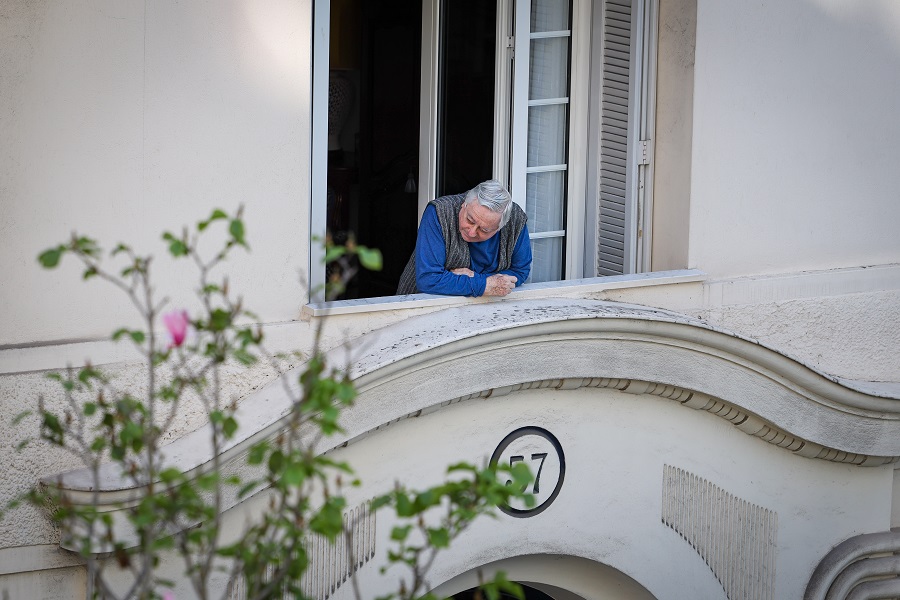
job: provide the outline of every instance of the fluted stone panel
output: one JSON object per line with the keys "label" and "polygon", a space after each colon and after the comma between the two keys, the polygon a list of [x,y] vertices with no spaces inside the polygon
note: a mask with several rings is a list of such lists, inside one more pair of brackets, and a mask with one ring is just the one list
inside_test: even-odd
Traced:
{"label": "fluted stone panel", "polygon": [[[306,546],[309,563],[302,585],[304,596],[315,600],[328,600],[360,568],[374,557],[376,545],[376,513],[372,511],[369,503],[364,503],[344,514],[344,531],[350,535],[338,536],[333,543],[318,535],[311,535]],[[229,600],[237,600],[246,596],[245,583],[240,576],[231,587]],[[286,593],[282,599],[289,600],[295,596]]]}
{"label": "fluted stone panel", "polygon": [[737,497],[705,479],[682,469],[665,464],[663,472],[662,493],[662,522],[681,535],[705,561],[721,584],[729,600],[774,600],[777,521],[777,513]]}

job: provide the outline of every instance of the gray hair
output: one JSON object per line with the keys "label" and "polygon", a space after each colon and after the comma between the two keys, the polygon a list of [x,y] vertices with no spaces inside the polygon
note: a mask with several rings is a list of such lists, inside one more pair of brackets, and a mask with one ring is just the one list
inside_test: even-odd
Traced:
{"label": "gray hair", "polygon": [[478,184],[472,189],[467,192],[465,199],[466,204],[476,201],[481,205],[493,212],[501,215],[499,227],[502,228],[508,221],[511,214],[512,206],[512,200],[510,194],[502,183],[496,180],[492,179]]}

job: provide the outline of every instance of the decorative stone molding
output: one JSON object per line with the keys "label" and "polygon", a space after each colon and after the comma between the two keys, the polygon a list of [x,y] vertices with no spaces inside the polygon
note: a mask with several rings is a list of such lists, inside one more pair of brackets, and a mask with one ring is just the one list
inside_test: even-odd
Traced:
{"label": "decorative stone molding", "polygon": [[[343,433],[321,440],[316,449],[321,453],[348,444],[403,419],[433,412],[460,401],[501,396],[529,389],[609,388],[628,394],[657,396],[726,419],[742,431],[792,453],[811,458],[863,466],[883,465],[900,459],[900,386],[848,381],[829,376],[761,344],[674,312],[618,303],[575,299],[484,302],[412,318],[368,335],[348,368],[360,391],[356,403],[342,415]],[[290,373],[241,401],[238,417],[241,428],[220,456],[221,464],[249,479],[257,475],[242,459],[254,443],[277,436],[292,408],[285,386],[297,391],[298,384]],[[208,430],[204,427],[166,446],[166,462],[183,472],[201,474],[212,461]],[[114,510],[136,497],[134,486],[120,474],[115,464],[103,467],[97,493],[101,504]],[[47,478],[46,483],[63,488],[73,503],[93,502],[93,480],[83,469]],[[338,347],[326,356],[332,364],[347,364],[347,349]],[[230,499],[224,510],[238,502]]]}
{"label": "decorative stone molding", "polygon": [[502,397],[520,391],[539,389],[570,390],[582,388],[609,388],[636,395],[649,394],[672,400],[696,410],[702,410],[729,421],[743,432],[769,443],[804,457],[861,466],[877,466],[900,462],[900,456],[875,456],[844,452],[803,440],[738,408],[723,400],[678,387],[637,380],[598,378],[567,378],[539,380],[498,388],[491,388],[446,401],[396,418],[343,443],[338,447],[346,447],[377,431],[381,431],[401,421],[422,416],[460,402]]}
{"label": "decorative stone molding", "polygon": [[740,499],[705,479],[679,468],[665,464],[662,481],[662,522],[682,536],[704,560],[722,586],[729,600],[773,600],[775,587],[775,566],[777,527],[777,513]]}
{"label": "decorative stone molding", "polygon": [[826,555],[813,572],[803,596],[803,600],[833,600],[881,598],[891,598],[900,597],[900,545],[900,528],[885,532],[866,534],[852,537],[839,544]]}

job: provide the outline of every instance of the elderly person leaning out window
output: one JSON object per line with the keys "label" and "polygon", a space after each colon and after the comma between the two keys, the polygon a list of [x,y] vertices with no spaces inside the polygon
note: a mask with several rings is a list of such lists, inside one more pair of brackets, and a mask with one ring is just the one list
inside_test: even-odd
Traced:
{"label": "elderly person leaning out window", "polygon": [[524,283],[530,273],[532,258],[526,213],[512,201],[509,193],[501,183],[494,179],[479,184],[467,193],[441,197],[431,201],[425,210],[419,227],[416,248],[400,279],[397,294],[425,293],[472,296],[505,296],[515,287]]}

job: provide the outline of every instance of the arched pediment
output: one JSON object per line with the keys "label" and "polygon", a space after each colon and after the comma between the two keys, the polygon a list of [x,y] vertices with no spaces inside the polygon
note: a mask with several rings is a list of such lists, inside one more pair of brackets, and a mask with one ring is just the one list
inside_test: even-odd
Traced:
{"label": "arched pediment", "polygon": [[610,387],[632,394],[651,394],[718,415],[750,434],[807,457],[859,464],[883,464],[900,458],[900,402],[888,388],[834,378],[764,345],[681,314],[638,306],[587,300],[497,302],[452,309],[404,322],[376,333],[351,368],[360,391],[359,403],[347,416],[347,442],[396,420],[469,398],[499,396],[523,389],[542,388]]}
{"label": "arched pediment", "polygon": [[[351,351],[350,370],[360,392],[356,404],[342,415],[344,432],[325,439],[318,445],[321,452],[349,445],[400,420],[419,416],[465,400],[495,398],[530,389],[610,388],[631,395],[659,397],[688,410],[706,411],[730,422],[742,432],[803,457],[867,466],[896,461],[900,455],[900,402],[884,390],[831,377],[762,344],[677,313],[633,305],[599,301],[558,299],[554,300],[481,302],[413,318],[362,337]],[[237,417],[242,427],[222,456],[226,463],[242,456],[253,443],[279,432],[291,406],[284,385],[297,386],[291,373],[243,400]],[[202,471],[211,458],[206,430],[200,429],[170,444],[165,450],[168,461],[184,472]],[[134,492],[112,464],[102,474],[100,498],[104,504],[127,501]],[[76,503],[91,501],[89,472],[76,471],[46,480],[64,487]],[[340,347],[328,353],[333,365],[346,363],[348,351]]]}

